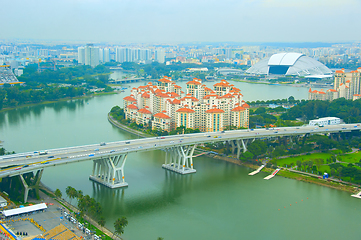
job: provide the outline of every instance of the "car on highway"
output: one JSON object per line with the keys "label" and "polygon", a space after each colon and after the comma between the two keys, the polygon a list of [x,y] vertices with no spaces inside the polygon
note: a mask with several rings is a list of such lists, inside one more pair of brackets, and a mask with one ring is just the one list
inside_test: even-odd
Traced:
{"label": "car on highway", "polygon": [[273,132],[276,133],[278,133],[278,131]]}
{"label": "car on highway", "polygon": [[94,156],[93,152],[92,154],[89,154],[89,158],[90,157]]}
{"label": "car on highway", "polygon": [[98,147],[97,149],[94,149],[94,151],[99,151]]}
{"label": "car on highway", "polygon": [[54,156],[50,156],[47,158],[51,159],[49,158],[54,158]]}
{"label": "car on highway", "polygon": [[24,167],[22,168],[28,167],[30,166],[26,164],[26,165],[21,166]]}
{"label": "car on highway", "polygon": [[214,138],[218,138],[218,136],[214,136]]}
{"label": "car on highway", "polygon": [[344,126],[342,129],[346,129]]}
{"label": "car on highway", "polygon": [[165,139],[165,137],[161,137],[161,139]]}
{"label": "car on highway", "polygon": [[13,170],[20,170],[21,168],[22,167],[18,167]]}
{"label": "car on highway", "polygon": [[170,143],[174,143],[174,141],[170,141]]}
{"label": "car on highway", "polygon": [[50,162],[46,161],[42,161],[41,164],[48,164]]}
{"label": "car on highway", "polygon": [[144,148],[142,146],[138,146],[139,149]]}
{"label": "car on highway", "polygon": [[225,133],[225,131],[221,131],[221,133]]}
{"label": "car on highway", "polygon": [[130,141],[127,141],[124,143],[129,144],[130,144]]}
{"label": "car on highway", "polygon": [[105,146],[107,144],[105,142],[101,142],[100,145],[101,146]]}
{"label": "car on highway", "polygon": [[123,150],[129,150],[129,148],[123,148]]}
{"label": "car on highway", "polygon": [[115,150],[110,150],[110,154],[111,153],[115,152]]}

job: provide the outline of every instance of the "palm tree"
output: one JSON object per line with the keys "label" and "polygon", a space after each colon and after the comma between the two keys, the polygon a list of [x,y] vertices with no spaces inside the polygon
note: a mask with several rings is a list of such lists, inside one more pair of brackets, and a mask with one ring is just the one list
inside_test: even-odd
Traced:
{"label": "palm tree", "polygon": [[70,201],[71,190],[73,188],[70,186],[69,185],[66,189],[66,194],[68,197]]}
{"label": "palm tree", "polygon": [[103,227],[104,227],[105,223],[105,218],[102,216],[101,216],[98,222],[99,225]]}
{"label": "palm tree", "polygon": [[128,224],[128,220],[124,216],[121,218],[119,218],[115,221],[114,226],[115,230],[114,233],[120,236],[124,233],[124,229],[127,225]]}
{"label": "palm tree", "polygon": [[56,189],[54,193],[56,197],[61,198],[62,196],[62,192],[58,189]]}

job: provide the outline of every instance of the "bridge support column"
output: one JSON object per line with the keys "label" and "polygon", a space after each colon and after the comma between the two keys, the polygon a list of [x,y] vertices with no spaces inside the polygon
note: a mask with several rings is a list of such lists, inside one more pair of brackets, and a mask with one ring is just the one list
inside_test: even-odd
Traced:
{"label": "bridge support column", "polygon": [[124,175],[124,166],[127,158],[127,154],[121,154],[123,155],[111,156],[107,157],[93,160],[93,173],[89,177],[89,179],[104,185],[110,188],[116,188],[128,186],[128,183],[125,182]]}
{"label": "bridge support column", "polygon": [[248,140],[241,139],[236,141],[237,147],[237,159],[239,159],[241,151],[242,149],[243,151],[243,153],[247,151],[247,148]]}
{"label": "bridge support column", "polygon": [[39,186],[41,178],[43,173],[43,169],[40,169],[39,171],[38,169],[34,177],[30,179],[30,184],[28,184],[24,178],[23,174],[21,174],[19,175],[25,189],[24,194],[24,203],[26,203],[28,198],[29,190],[35,189],[35,193],[38,198],[39,196]]}
{"label": "bridge support column", "polygon": [[195,149],[197,145],[191,145],[187,146],[177,146],[169,148],[166,149],[165,165],[164,163],[162,166],[163,168],[182,174],[184,174],[193,173],[197,171],[193,168],[193,157],[194,149]]}
{"label": "bridge support column", "polygon": [[236,153],[235,152],[236,147],[237,148],[236,144],[234,142],[236,141],[237,143],[237,140],[231,140],[230,142],[229,140],[232,150],[232,154]]}

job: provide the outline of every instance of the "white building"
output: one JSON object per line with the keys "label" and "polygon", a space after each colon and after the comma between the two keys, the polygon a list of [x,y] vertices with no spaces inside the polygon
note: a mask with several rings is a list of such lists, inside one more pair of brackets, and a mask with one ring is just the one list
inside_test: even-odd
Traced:
{"label": "white building", "polygon": [[309,123],[310,126],[314,126],[319,125],[317,126],[334,125],[339,124],[341,123],[341,119],[336,117],[326,117],[317,119],[313,120],[310,120]]}
{"label": "white building", "polygon": [[155,61],[159,62],[160,63],[164,63],[165,61],[165,50],[163,49],[157,49],[155,52]]}
{"label": "white building", "polygon": [[78,64],[87,65],[94,67],[100,64],[99,54],[99,49],[98,47],[94,47],[93,44],[88,44],[84,47],[79,47],[78,50]]}

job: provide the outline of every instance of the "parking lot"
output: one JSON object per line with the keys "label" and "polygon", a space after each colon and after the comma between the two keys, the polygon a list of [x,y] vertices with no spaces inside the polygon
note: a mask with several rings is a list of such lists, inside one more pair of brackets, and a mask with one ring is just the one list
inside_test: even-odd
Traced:
{"label": "parking lot", "polygon": [[[15,234],[19,233],[23,239],[30,239],[43,233],[39,228],[43,227],[47,231],[61,224],[62,224],[77,235],[79,237],[83,237],[83,239],[93,239],[92,234],[87,234],[77,228],[78,224],[76,221],[67,220],[69,218],[65,216],[68,212],[64,207],[57,202],[40,191],[40,201],[34,200],[30,201],[36,203],[46,202],[48,207],[45,211],[31,213],[27,214],[23,214],[20,216],[11,217],[6,219],[6,223],[12,230]],[[32,219],[37,223],[32,223]],[[39,227],[36,226],[38,223]]]}

